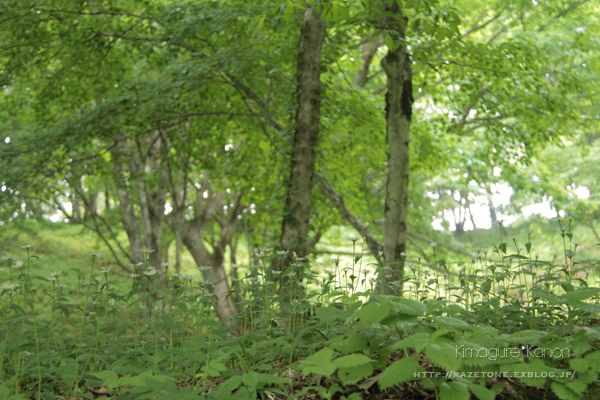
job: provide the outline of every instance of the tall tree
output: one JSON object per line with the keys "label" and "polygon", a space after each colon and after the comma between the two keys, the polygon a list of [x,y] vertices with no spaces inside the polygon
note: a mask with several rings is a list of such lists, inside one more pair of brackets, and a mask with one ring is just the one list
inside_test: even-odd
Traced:
{"label": "tall tree", "polygon": [[291,252],[295,252],[299,257],[303,257],[311,250],[306,246],[311,212],[311,199],[319,133],[321,93],[321,53],[325,32],[325,21],[320,15],[322,8],[309,7],[304,11],[298,52],[296,77],[297,83],[297,105],[292,152],[291,167],[286,195],[286,204],[284,209],[280,243],[281,248],[290,252],[287,260],[291,260]]}

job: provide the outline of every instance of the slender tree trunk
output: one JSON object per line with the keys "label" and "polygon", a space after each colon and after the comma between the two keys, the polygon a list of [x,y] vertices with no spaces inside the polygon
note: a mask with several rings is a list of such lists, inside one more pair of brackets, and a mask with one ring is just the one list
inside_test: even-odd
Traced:
{"label": "slender tree trunk", "polygon": [[213,254],[210,253],[203,243],[202,230],[197,227],[191,227],[184,230],[182,237],[183,243],[190,252],[196,263],[200,267],[210,267],[209,269],[201,271],[205,282],[211,285],[217,301],[216,312],[219,319],[222,325],[235,331],[239,332],[239,327],[235,324],[234,319],[239,313],[239,309],[235,301],[235,296],[230,295],[230,289],[229,285],[223,264],[224,259],[223,252],[216,248]]}
{"label": "slender tree trunk", "polygon": [[382,61],[382,66],[387,77],[386,110],[386,126],[388,150],[388,166],[387,193],[385,201],[385,231],[384,254],[385,263],[391,267],[391,276],[385,280],[396,283],[401,293],[404,273],[404,258],[402,254],[406,250],[409,165],[409,140],[413,98],[412,89],[412,73],[410,56],[406,47],[404,29],[406,19],[397,3],[390,1],[386,8],[388,15],[385,21],[386,27],[394,39],[395,49],[389,49],[388,53]]}
{"label": "slender tree trunk", "polygon": [[305,245],[309,228],[309,219],[311,212],[311,202],[312,184],[315,166],[317,141],[319,132],[320,104],[320,85],[321,49],[325,31],[325,23],[312,7],[304,11],[304,20],[302,25],[297,65],[297,96],[298,106],[296,114],[296,125],[293,142],[293,150],[291,168],[282,228],[280,243],[282,249],[295,252],[302,258],[307,252]]}

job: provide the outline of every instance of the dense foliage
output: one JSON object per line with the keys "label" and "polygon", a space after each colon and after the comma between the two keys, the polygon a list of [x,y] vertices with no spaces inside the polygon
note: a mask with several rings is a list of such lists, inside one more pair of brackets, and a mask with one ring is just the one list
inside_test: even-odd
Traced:
{"label": "dense foliage", "polygon": [[[364,0],[265,1],[163,0],[1,0],[0,5],[0,175],[0,227],[21,230],[12,238],[0,232],[0,279],[0,398],[211,398],[224,399],[327,398],[432,398],[444,400],[542,398],[598,398],[600,363],[598,320],[597,221],[600,216],[595,168],[598,158],[600,3],[596,0]],[[47,226],[48,220],[82,227],[97,237],[88,267],[58,268],[48,277],[36,273],[45,256],[19,240],[21,232]],[[517,218],[521,210],[538,203],[557,216],[560,235],[548,235],[548,220]],[[482,214],[489,214],[490,226],[499,228],[500,243],[489,251],[489,232],[478,229]],[[528,233],[507,240],[506,227],[515,218]],[[352,257],[348,263],[336,257],[324,271],[320,253]],[[509,189],[514,193],[509,202],[496,199]],[[201,277],[185,274],[190,264]]]}

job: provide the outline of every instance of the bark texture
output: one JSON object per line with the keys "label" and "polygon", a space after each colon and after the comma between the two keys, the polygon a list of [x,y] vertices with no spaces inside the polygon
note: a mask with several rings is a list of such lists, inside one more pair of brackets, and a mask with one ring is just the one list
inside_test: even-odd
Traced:
{"label": "bark texture", "polygon": [[320,84],[321,48],[325,33],[325,21],[310,7],[304,14],[304,20],[302,25],[297,65],[297,97],[298,105],[296,116],[291,168],[280,243],[282,249],[296,252],[298,256],[303,257],[308,253],[306,244],[309,227],[309,219],[311,212],[311,204],[312,184],[315,167],[317,141],[319,133],[320,105]]}
{"label": "bark texture", "polygon": [[412,89],[412,73],[410,56],[406,47],[404,27],[406,23],[406,19],[397,3],[390,1],[386,8],[387,15],[384,21],[384,25],[394,38],[396,49],[389,49],[388,53],[381,63],[387,78],[386,109],[386,127],[388,150],[388,167],[387,192],[385,202],[385,225],[384,260],[391,268],[391,276],[388,280],[399,286],[401,292],[404,267],[404,259],[401,255],[406,250],[407,231],[408,184],[409,178],[409,150],[410,128],[413,98]]}

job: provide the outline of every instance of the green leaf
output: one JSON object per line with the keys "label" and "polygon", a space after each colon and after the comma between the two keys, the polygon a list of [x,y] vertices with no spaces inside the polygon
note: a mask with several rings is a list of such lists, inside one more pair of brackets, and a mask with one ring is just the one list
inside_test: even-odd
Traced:
{"label": "green leaf", "polygon": [[539,331],[533,330],[525,330],[521,331],[509,335],[507,339],[509,343],[517,344],[530,345],[536,345],[540,343],[541,338],[545,336],[546,332]]}
{"label": "green leaf", "polygon": [[109,389],[113,389],[117,387],[119,382],[118,381],[118,376],[114,371],[108,370],[104,370],[106,371],[101,371],[93,373],[94,376],[104,381],[104,385]]}
{"label": "green leaf", "polygon": [[427,306],[424,304],[415,300],[409,299],[397,299],[392,302],[392,307],[394,311],[398,313],[403,314],[414,316],[420,316],[425,314],[427,310]]}
{"label": "green leaf", "polygon": [[600,289],[593,288],[591,289],[580,289],[563,294],[563,295],[560,296],[568,301],[582,301],[591,297],[595,296],[600,290]]}
{"label": "green leaf", "polygon": [[388,315],[392,307],[390,302],[378,303],[373,302],[366,305],[361,308],[357,315],[361,323],[366,325],[370,325],[383,319]]}
{"label": "green leaf", "polygon": [[362,350],[368,346],[368,340],[366,336],[362,334],[358,333],[353,333],[345,339],[332,344],[333,348],[336,350],[344,352],[353,352],[357,351]]}
{"label": "green leaf", "polygon": [[443,382],[439,388],[440,400],[469,400],[471,396],[470,395],[469,391],[463,383],[459,382]]}
{"label": "green leaf", "polygon": [[372,375],[374,368],[373,363],[369,363],[349,368],[340,367],[338,371],[338,376],[344,385],[355,383]]}
{"label": "green leaf", "polygon": [[456,318],[450,317],[433,317],[432,319],[435,326],[464,330],[471,330],[471,325],[466,322]]}
{"label": "green leaf", "polygon": [[474,384],[470,383],[468,386],[469,390],[480,400],[494,400],[496,396],[496,393],[482,385]]}
{"label": "green leaf", "polygon": [[333,364],[339,368],[343,368],[341,367],[347,368],[361,365],[374,362],[375,361],[366,356],[362,354],[351,354],[349,355],[343,356],[334,360]]}
{"label": "green leaf", "polygon": [[573,359],[570,359],[569,362],[570,367],[577,372],[585,372],[590,366],[590,364],[588,360],[581,358],[577,358]]}
{"label": "green leaf", "polygon": [[393,350],[402,349],[414,348],[418,353],[430,342],[431,338],[430,334],[426,333],[416,333],[405,338],[396,343],[391,347]]}
{"label": "green leaf", "polygon": [[430,343],[425,347],[425,352],[430,361],[436,365],[451,371],[456,371],[462,366],[462,360],[456,356],[456,346],[449,343]]}
{"label": "green leaf", "polygon": [[322,322],[327,323],[333,322],[337,320],[343,320],[347,317],[347,313],[331,305],[327,307],[317,307],[315,310],[316,314]]}
{"label": "green leaf", "polygon": [[388,366],[380,376],[378,382],[379,386],[383,390],[396,384],[407,381],[420,379],[420,373],[425,370],[419,366],[418,358],[407,357],[399,360]]}
{"label": "green leaf", "polygon": [[306,365],[303,369],[303,374],[306,375],[313,374],[320,375],[328,377],[332,375],[337,368],[331,361],[334,351],[331,347],[327,347],[313,354],[305,359],[299,362]]}
{"label": "green leaf", "polygon": [[581,395],[568,388],[566,385],[556,382],[552,382],[551,387],[553,392],[562,400],[577,400],[581,399]]}
{"label": "green leaf", "polygon": [[251,371],[250,372],[244,373],[242,376],[242,383],[246,386],[255,390],[257,389],[259,378],[259,374],[255,372]]}

